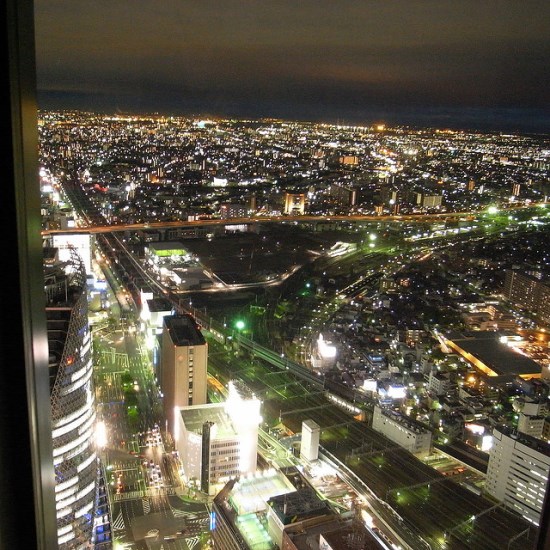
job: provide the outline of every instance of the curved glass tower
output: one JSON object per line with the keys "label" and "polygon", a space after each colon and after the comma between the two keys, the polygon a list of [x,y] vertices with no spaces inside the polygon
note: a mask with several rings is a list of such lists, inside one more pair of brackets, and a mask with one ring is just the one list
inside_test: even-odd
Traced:
{"label": "curved glass tower", "polygon": [[44,250],[44,267],[49,355],[49,367],[52,422],[53,456],[55,474],[56,511],[59,549],[93,548],[93,534],[95,505],[98,489],[98,462],[95,447],[94,434],[96,413],[92,373],[91,339],[88,318],[85,268],[79,256],[72,249],[69,261],[59,262],[55,247]]}

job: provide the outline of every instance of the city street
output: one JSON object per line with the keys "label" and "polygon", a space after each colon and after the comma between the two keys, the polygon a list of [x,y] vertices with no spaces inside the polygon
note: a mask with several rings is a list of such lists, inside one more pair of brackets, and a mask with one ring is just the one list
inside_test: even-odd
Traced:
{"label": "city street", "polygon": [[[134,549],[157,548],[184,550],[192,549],[208,532],[210,519],[207,504],[185,500],[186,489],[181,482],[177,465],[171,452],[166,451],[159,424],[163,421],[160,393],[155,382],[148,352],[135,325],[124,317],[120,318],[120,303],[109,293],[113,322],[98,326],[94,333],[94,373],[99,420],[106,424],[107,441],[100,454],[104,465],[111,506],[113,539]],[[129,405],[128,399],[135,394],[135,405]],[[135,407],[138,412],[137,416],[131,411]],[[125,300],[127,294],[119,290]]]}

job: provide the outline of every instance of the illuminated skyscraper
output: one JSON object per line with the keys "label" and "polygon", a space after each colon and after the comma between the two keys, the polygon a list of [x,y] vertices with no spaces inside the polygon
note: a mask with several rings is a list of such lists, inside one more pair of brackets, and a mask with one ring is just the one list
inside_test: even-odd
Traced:
{"label": "illuminated skyscraper", "polygon": [[88,316],[85,269],[82,261],[73,249],[68,261],[60,262],[55,249],[45,249],[44,264],[51,406],[53,451],[58,544],[60,549],[79,549],[92,547],[94,536],[94,521],[97,501],[99,497],[99,467],[94,438],[96,416],[92,369],[91,338],[88,321]]}

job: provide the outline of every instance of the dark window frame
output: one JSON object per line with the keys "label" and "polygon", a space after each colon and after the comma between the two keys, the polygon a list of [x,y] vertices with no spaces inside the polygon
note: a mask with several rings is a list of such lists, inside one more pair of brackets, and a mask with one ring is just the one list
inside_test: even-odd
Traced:
{"label": "dark window frame", "polygon": [[5,126],[2,185],[0,201],[4,226],[4,249],[5,265],[1,272],[2,291],[0,309],[3,319],[2,340],[4,393],[0,399],[0,548],[32,548],[50,550],[57,548],[57,534],[48,373],[48,350],[43,283],[40,201],[38,170],[38,145],[34,27],[34,3],[30,0],[7,0],[3,3],[4,19],[3,47],[4,69],[3,119]]}

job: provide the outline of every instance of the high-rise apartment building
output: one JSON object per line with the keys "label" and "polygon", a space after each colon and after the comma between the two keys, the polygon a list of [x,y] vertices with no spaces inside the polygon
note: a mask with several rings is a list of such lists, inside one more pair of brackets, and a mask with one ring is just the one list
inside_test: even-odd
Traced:
{"label": "high-rise apartment building", "polygon": [[180,408],[195,405],[201,405],[207,403],[207,368],[208,346],[192,315],[169,315],[164,317],[163,329],[161,341],[161,355],[159,377],[159,382],[164,398],[164,407],[169,430],[171,434],[175,433],[178,412]]}
{"label": "high-rise apartment building", "polygon": [[227,203],[223,203],[220,207],[220,215],[222,219],[245,218],[248,214],[248,206],[243,204]]}
{"label": "high-rise apartment building", "polygon": [[547,279],[537,277],[531,274],[514,270],[507,270],[505,276],[504,289],[503,293],[506,299],[514,305],[528,310],[544,322],[550,322],[550,285]]}
{"label": "high-rise apartment building", "polygon": [[95,426],[96,416],[92,369],[91,338],[88,321],[86,275],[83,263],[74,250],[68,261],[59,262],[55,249],[44,249],[44,267],[47,331],[48,340],[53,452],[58,545],[60,549],[70,549],[91,548],[94,537],[96,503],[99,496],[99,464],[95,446]]}
{"label": "high-rise apartment building", "polygon": [[540,525],[550,468],[550,444],[523,433],[515,432],[503,426],[493,429],[493,445],[490,452],[485,490],[495,498],[508,506],[536,525]]}
{"label": "high-rise apartment building", "polygon": [[443,199],[443,195],[421,193],[417,193],[416,198],[416,203],[422,207],[427,208],[436,208],[442,206]]}
{"label": "high-rise apartment building", "polygon": [[328,189],[330,197],[339,205],[344,207],[355,206],[357,203],[357,189],[349,185],[345,185],[341,183],[331,183]]}
{"label": "high-rise apartment building", "polygon": [[537,438],[542,438],[544,432],[548,409],[546,399],[536,400],[533,401],[524,399],[514,401],[514,410],[516,410],[518,414],[518,420],[517,427],[518,431]]}

